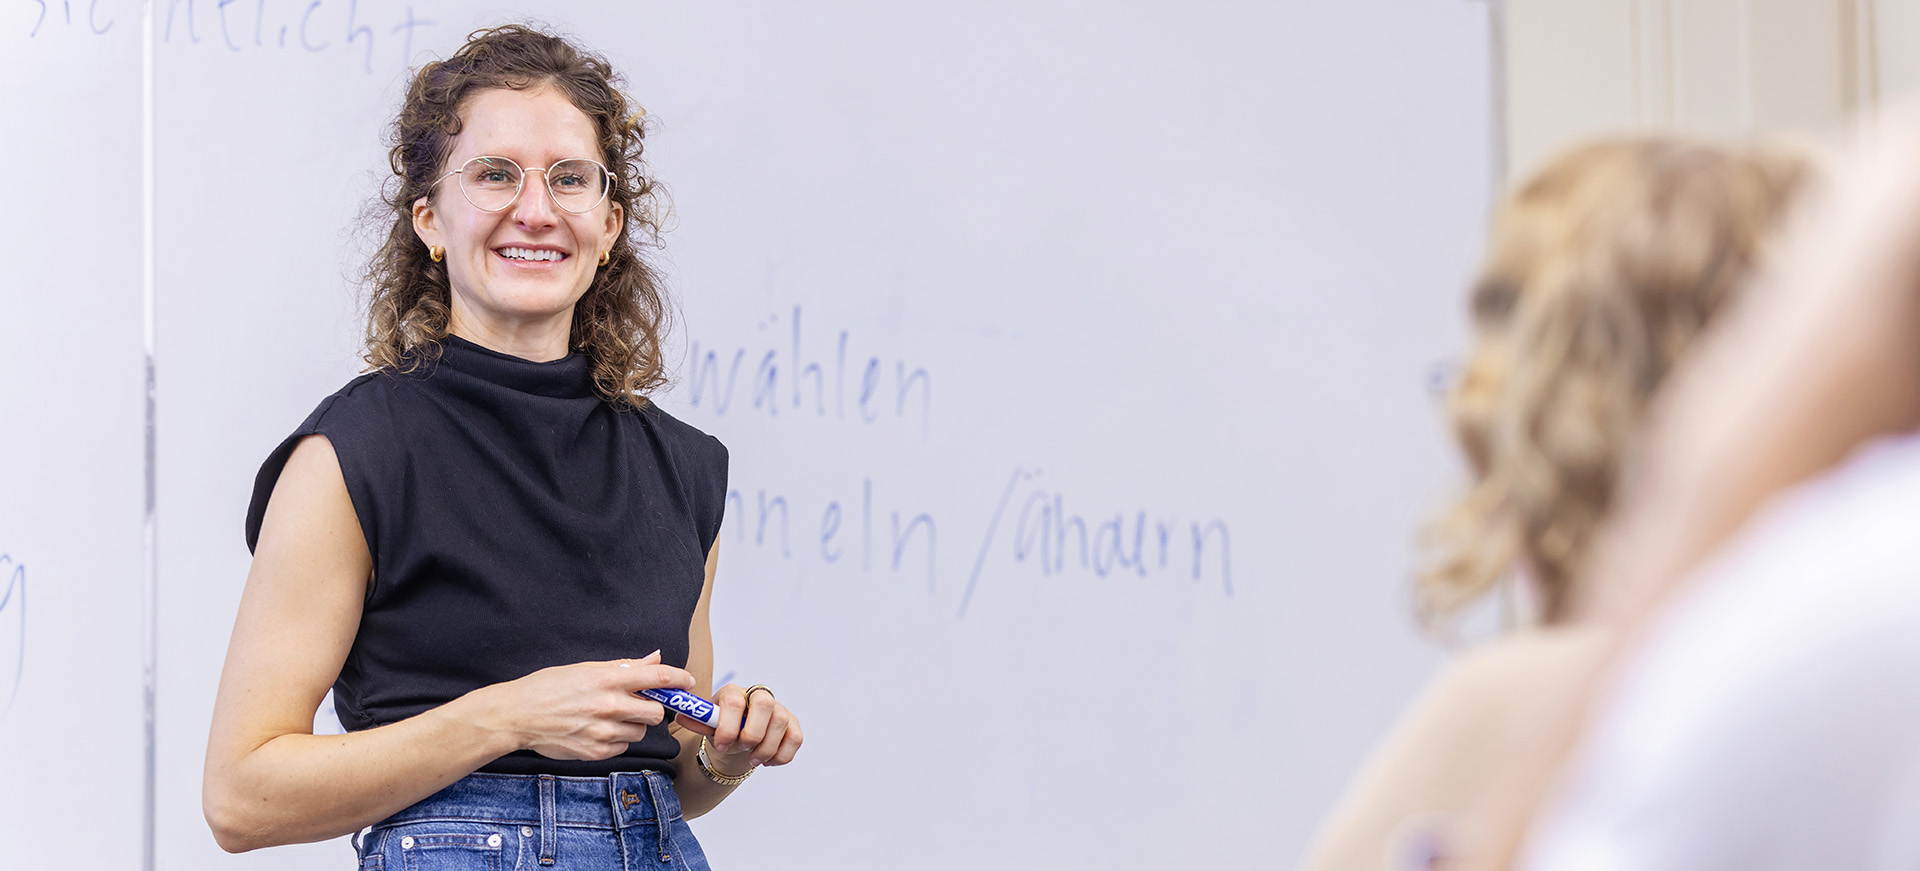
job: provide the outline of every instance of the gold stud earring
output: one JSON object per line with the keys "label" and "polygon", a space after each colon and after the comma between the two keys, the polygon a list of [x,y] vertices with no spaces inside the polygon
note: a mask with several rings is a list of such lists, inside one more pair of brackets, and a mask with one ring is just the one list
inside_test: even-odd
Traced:
{"label": "gold stud earring", "polygon": [[611,259],[610,250],[608,250],[601,253],[598,263],[601,266],[605,266],[609,264]]}
{"label": "gold stud earring", "polygon": [[442,262],[444,255],[444,248],[440,246],[430,246],[429,251],[430,259],[434,262]]}

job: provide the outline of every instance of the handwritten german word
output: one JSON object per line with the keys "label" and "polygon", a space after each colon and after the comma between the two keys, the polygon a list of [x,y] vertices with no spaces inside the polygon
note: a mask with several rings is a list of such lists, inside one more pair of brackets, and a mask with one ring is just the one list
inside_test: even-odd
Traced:
{"label": "handwritten german word", "polygon": [[[795,306],[779,346],[719,350],[692,342],[692,372],[687,384],[689,406],[725,416],[744,398],[753,412],[773,419],[784,413],[872,424],[883,419],[908,419],[917,416],[924,433],[932,414],[933,396],[932,376],[926,368],[911,365],[903,359],[885,361],[878,355],[850,356],[852,333],[842,328],[831,345],[831,358],[813,356],[820,346],[808,342],[801,306]],[[776,314],[761,323],[762,330],[776,327],[781,319]],[[750,370],[744,369],[750,359],[756,361]]]}
{"label": "handwritten german word", "polygon": [[26,567],[7,554],[0,552],[0,666],[5,665],[8,658],[12,660],[10,669],[0,668],[0,694],[4,694],[5,702],[0,705],[0,719],[4,719],[11,710],[19,690],[24,671],[26,647]]}
{"label": "handwritten german word", "polygon": [[1188,575],[1194,583],[1215,575],[1225,596],[1232,596],[1230,529],[1224,520],[1183,520],[1165,516],[1150,516],[1148,511],[1116,511],[1091,518],[1069,510],[1065,495],[1039,486],[1040,470],[1014,469],[990,518],[958,609],[963,617],[981,578],[996,555],[1002,558],[996,564],[1005,572],[1007,556],[1013,564],[1036,566],[1043,577],[1078,572],[1104,578],[1116,573],[1129,573],[1142,578],[1169,573]]}
{"label": "handwritten german word", "polygon": [[727,523],[735,528],[736,542],[750,541],[758,548],[774,548],[783,559],[794,559],[795,525],[819,516],[818,525],[800,527],[801,546],[812,550],[807,554],[830,566],[857,557],[862,572],[875,569],[876,540],[879,546],[879,566],[892,573],[923,568],[928,593],[936,592],[938,524],[930,514],[887,510],[878,540],[875,535],[875,511],[872,478],[862,478],[858,501],[829,498],[816,515],[810,511],[802,518],[786,496],[759,489],[750,504],[741,489],[728,492]]}
{"label": "handwritten german word", "polygon": [[[41,36],[42,30],[63,27],[70,28],[83,27],[93,35],[103,36],[111,32],[119,16],[109,10],[102,10],[100,0],[26,0],[34,8],[32,25],[27,34],[30,38]],[[76,6],[82,7],[76,22]]]}
{"label": "handwritten german word", "polygon": [[161,32],[161,42],[172,43],[177,39],[189,45],[209,44],[223,47],[230,52],[271,49],[303,51],[309,53],[360,52],[364,72],[373,72],[376,44],[397,45],[400,51],[381,55],[405,66],[412,60],[414,31],[436,23],[415,17],[413,6],[404,6],[404,13],[381,18],[375,13],[363,12],[359,0],[168,0]]}

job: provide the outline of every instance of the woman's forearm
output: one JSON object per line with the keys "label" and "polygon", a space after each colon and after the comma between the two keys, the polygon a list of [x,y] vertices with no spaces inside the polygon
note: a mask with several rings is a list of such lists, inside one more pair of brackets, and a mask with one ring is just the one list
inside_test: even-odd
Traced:
{"label": "woman's forearm", "polygon": [[280,734],[244,751],[220,755],[210,750],[203,802],[205,815],[221,848],[234,852],[284,844],[319,841],[357,831],[433,793],[515,748],[507,734],[482,726],[477,715],[487,703],[483,690],[398,723],[343,735]]}
{"label": "woman's forearm", "polygon": [[[290,718],[296,705],[289,699],[248,706],[245,686],[261,686],[258,678],[232,680],[216,704],[215,729],[210,740],[204,802],[208,819],[223,847],[234,850],[323,839],[354,831],[389,816],[507,753],[525,749],[556,760],[608,760],[621,754],[667,716],[664,707],[635,693],[651,687],[691,688],[694,678],[685,670],[661,664],[657,651],[639,659],[583,662],[545,668],[515,680],[483,687],[405,721],[342,736],[314,736]],[[303,706],[305,722],[311,722],[311,704]]]}

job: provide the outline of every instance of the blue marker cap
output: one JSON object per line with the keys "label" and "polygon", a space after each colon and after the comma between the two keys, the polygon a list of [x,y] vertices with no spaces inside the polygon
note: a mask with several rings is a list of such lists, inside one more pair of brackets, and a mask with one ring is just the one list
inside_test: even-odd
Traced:
{"label": "blue marker cap", "polygon": [[717,728],[719,722],[717,706],[693,693],[675,688],[649,688],[638,690],[639,694],[663,705],[676,714],[698,721],[711,728]]}

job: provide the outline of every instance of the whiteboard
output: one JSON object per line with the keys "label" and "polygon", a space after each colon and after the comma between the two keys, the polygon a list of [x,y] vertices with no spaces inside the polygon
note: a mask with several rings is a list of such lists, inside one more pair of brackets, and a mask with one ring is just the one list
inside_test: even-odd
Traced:
{"label": "whiteboard", "polygon": [[[141,226],[141,49],[138,13],[54,4],[7,3],[0,19],[0,164],[6,167],[8,202],[0,217],[8,261],[0,280],[0,587],[0,785],[0,867],[138,868],[144,851],[146,632],[145,358]],[[105,803],[116,809],[109,837],[97,834],[99,815],[77,811]]]}
{"label": "whiteboard", "polygon": [[[1462,344],[1464,300],[1490,190],[1487,9],[1474,2],[987,3],[605,4],[549,18],[611,56],[656,124],[648,155],[675,202],[663,260],[679,312],[669,410],[728,443],[734,459],[714,607],[717,678],[770,684],[804,717],[809,741],[796,765],[764,772],[696,827],[716,867],[877,868],[1242,866],[1290,862],[1354,766],[1438,657],[1407,619],[1411,532],[1455,477],[1427,375]],[[199,813],[200,765],[216,679],[248,558],[239,533],[253,474],[268,450],[357,369],[356,273],[368,241],[357,220],[385,168],[380,141],[410,62],[447,54],[471,28],[512,19],[511,9],[450,1],[172,2],[152,5],[158,539],[157,868],[346,868],[342,842],[228,857],[214,846]],[[140,346],[135,295],[124,361],[105,361],[128,394],[126,415],[85,406],[127,463],[88,488],[128,503],[123,562],[88,572],[136,587],[140,569]],[[37,524],[0,527],[0,551],[25,555],[35,583],[79,559],[58,547],[83,527],[39,506]],[[92,452],[66,434],[0,457],[44,495]],[[30,116],[86,131],[140,117],[137,67],[109,121],[51,88]],[[138,738],[140,650],[97,650],[93,668],[126,672],[133,704],[101,721]],[[137,56],[140,40],[75,28],[68,42]],[[6,361],[41,361],[64,347],[43,325],[37,345]],[[100,621],[40,612],[50,634]],[[140,5],[98,2],[98,12],[136,21]],[[136,258],[115,292],[144,280]]]}

